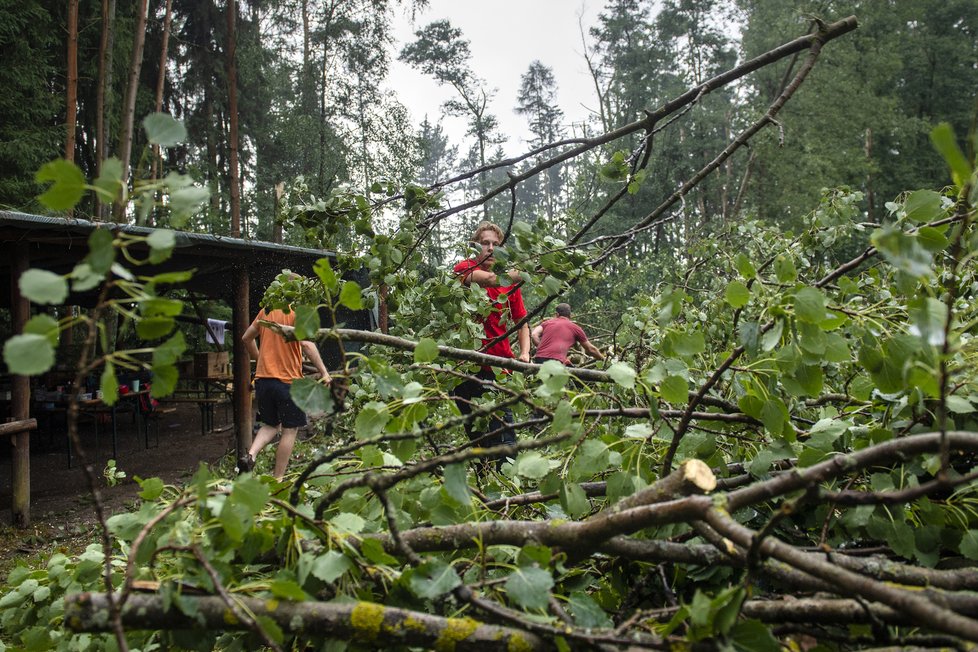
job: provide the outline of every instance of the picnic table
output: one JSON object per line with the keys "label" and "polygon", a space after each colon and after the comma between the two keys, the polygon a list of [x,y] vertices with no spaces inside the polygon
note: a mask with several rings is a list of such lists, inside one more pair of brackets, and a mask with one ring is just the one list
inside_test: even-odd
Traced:
{"label": "picnic table", "polygon": [[227,409],[231,404],[231,386],[232,376],[225,374],[218,375],[181,377],[181,383],[185,386],[177,388],[171,396],[160,399],[162,405],[195,404],[200,408],[201,418],[201,435],[214,430],[214,408],[222,405]]}

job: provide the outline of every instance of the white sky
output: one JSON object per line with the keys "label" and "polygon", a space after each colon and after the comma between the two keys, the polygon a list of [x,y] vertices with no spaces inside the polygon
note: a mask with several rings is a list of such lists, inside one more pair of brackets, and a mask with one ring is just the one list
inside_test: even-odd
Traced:
{"label": "white sky", "polygon": [[[408,17],[398,13],[395,29],[395,58],[405,44],[414,40],[414,32],[433,21],[447,18],[470,41],[471,65],[476,75],[486,81],[487,89],[498,89],[490,109],[500,122],[501,130],[509,139],[502,145],[508,156],[525,151],[528,132],[525,119],[514,112],[521,77],[532,61],[539,60],[553,70],[557,86],[558,105],[563,110],[568,123],[582,121],[596,106],[594,87],[584,59],[580,23],[584,26],[585,35],[604,5],[601,0],[430,0],[428,9],[418,14],[412,27]],[[464,132],[464,120],[460,118],[442,118],[440,106],[453,92],[450,88],[438,86],[431,78],[398,61],[393,61],[388,82],[411,113],[413,122],[418,125],[426,114],[432,122],[440,121],[453,144],[461,144]]]}

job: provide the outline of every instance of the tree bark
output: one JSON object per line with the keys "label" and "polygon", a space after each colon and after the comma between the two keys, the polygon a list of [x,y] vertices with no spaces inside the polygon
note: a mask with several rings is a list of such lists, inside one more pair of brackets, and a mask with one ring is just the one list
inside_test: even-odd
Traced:
{"label": "tree bark", "polygon": [[69,0],[68,7],[67,69],[66,100],[66,135],[65,160],[74,161],[75,137],[77,118],[78,56],[78,20],[79,4],[78,0]]}
{"label": "tree bark", "polygon": [[231,236],[241,238],[240,192],[238,156],[238,117],[236,67],[236,0],[228,0],[226,13],[227,31],[226,61],[229,105],[229,133],[228,137],[229,159],[229,179],[231,222]]}
{"label": "tree bark", "polygon": [[114,214],[116,222],[121,223],[125,221],[127,188],[130,177],[130,167],[135,115],[135,108],[144,49],[148,4],[148,0],[140,0],[134,34],[134,43],[126,92],[122,126],[119,145],[119,156],[121,163],[123,179],[123,197],[116,202]]}
{"label": "tree bark", "polygon": [[[172,0],[166,0],[159,65],[159,72],[157,81],[155,101],[155,112],[161,112],[166,75],[168,48],[168,43],[172,19]],[[151,179],[156,180],[161,169],[160,148],[158,144],[152,144],[152,162]]]}
{"label": "tree bark", "polygon": [[[25,528],[31,524],[30,503],[30,432],[19,432],[11,437],[12,451],[11,456],[12,510],[12,521],[15,526]],[[13,245],[13,258],[10,278],[11,314],[11,325],[14,333],[21,334],[30,316],[30,303],[20,292],[18,280],[29,267],[30,253],[26,242],[20,242]],[[30,384],[28,375],[13,375],[11,382],[11,398],[10,415],[14,420],[23,421],[29,419],[30,405]]]}
{"label": "tree bark", "polygon": [[[302,634],[350,640],[378,649],[397,646],[412,646],[430,649],[453,649],[459,652],[485,652],[513,650],[550,650],[552,645],[533,634],[512,628],[487,624],[468,618],[445,618],[415,611],[366,602],[347,604],[316,602],[293,602],[237,597],[236,601],[257,619],[267,618],[273,621],[288,635]],[[195,604],[195,616],[188,616],[176,608],[167,608],[163,596],[135,594],[130,596],[122,610],[123,625],[128,629],[172,630],[177,629],[243,630],[247,627],[233,615],[222,597],[198,597],[185,596],[181,599]],[[109,631],[108,602],[104,593],[83,593],[65,596],[65,624],[76,632]]]}
{"label": "tree bark", "polygon": [[[111,112],[109,108],[111,104],[112,95],[114,31],[116,0],[102,0],[102,29],[100,44],[96,106],[96,173],[101,176],[103,162],[109,151],[108,143],[109,135],[108,116]],[[96,195],[96,215],[99,220],[104,220],[108,217],[107,212],[107,206],[102,200],[100,196]]]}

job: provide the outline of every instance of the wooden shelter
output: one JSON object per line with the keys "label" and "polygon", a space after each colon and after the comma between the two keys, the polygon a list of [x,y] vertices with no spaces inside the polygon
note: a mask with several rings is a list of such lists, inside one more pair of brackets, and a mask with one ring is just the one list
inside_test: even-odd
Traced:
{"label": "wooden shelter", "polygon": [[[138,267],[139,275],[194,269],[193,278],[180,286],[197,295],[226,302],[232,309],[232,344],[233,410],[238,450],[247,450],[253,437],[250,398],[250,360],[239,338],[251,321],[266,287],[284,268],[303,274],[312,274],[312,265],[321,258],[334,256],[329,252],[258,241],[186,232],[176,232],[176,245],[170,258],[163,263]],[[70,272],[88,253],[87,240],[93,229],[108,228],[135,235],[146,236],[154,230],[149,228],[0,211],[0,305],[11,309],[13,333],[19,333],[30,315],[30,306],[20,295],[17,283],[20,274],[28,268],[39,268],[62,274]],[[29,430],[12,427],[6,429],[13,442],[12,482],[14,523],[23,527],[30,523]],[[29,423],[31,402],[29,378],[12,376],[10,421]],[[344,316],[348,327],[372,328],[372,315],[366,312]],[[94,305],[95,291],[89,294],[71,293],[71,305]],[[326,351],[324,356],[327,362],[338,356]]]}

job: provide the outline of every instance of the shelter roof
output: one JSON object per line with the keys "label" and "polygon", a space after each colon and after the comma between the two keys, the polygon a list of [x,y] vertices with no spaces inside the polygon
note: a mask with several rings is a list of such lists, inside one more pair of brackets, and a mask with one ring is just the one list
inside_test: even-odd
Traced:
{"label": "shelter roof", "polygon": [[[136,271],[139,275],[194,269],[193,279],[182,286],[200,295],[232,302],[235,270],[247,269],[249,273],[250,304],[257,307],[265,289],[283,268],[307,275],[312,273],[312,266],[320,257],[334,258],[333,252],[216,235],[175,231],[176,241],[172,256],[164,263],[140,266]],[[31,267],[44,269],[60,274],[67,274],[88,253],[87,238],[95,228],[112,228],[128,234],[143,236],[149,235],[155,229],[144,227],[94,222],[81,219],[41,216],[0,210],[0,297],[5,305],[10,306],[10,281],[13,243],[26,242],[29,248]],[[72,295],[72,302],[84,306],[88,297]],[[138,246],[134,249],[137,255],[148,253],[148,247]]]}

